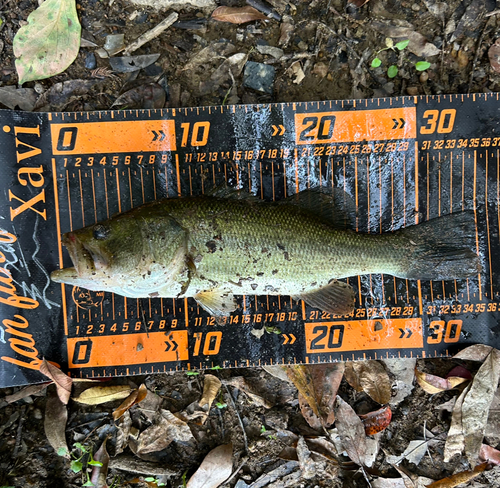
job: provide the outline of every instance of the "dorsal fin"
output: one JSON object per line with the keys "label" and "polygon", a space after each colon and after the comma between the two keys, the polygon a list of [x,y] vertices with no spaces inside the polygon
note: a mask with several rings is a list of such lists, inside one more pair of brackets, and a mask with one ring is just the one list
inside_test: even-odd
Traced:
{"label": "dorsal fin", "polygon": [[295,205],[316,215],[319,216],[335,228],[346,229],[346,228],[353,229],[356,215],[356,208],[352,199],[343,189],[337,188],[331,188],[315,187],[317,188],[306,189],[279,202],[281,204]]}

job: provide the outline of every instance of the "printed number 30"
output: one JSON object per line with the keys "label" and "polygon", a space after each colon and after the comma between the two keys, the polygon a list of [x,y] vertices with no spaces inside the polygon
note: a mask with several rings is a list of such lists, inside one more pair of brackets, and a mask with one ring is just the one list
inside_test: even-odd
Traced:
{"label": "printed number 30", "polygon": [[426,121],[426,125],[421,127],[420,132],[422,134],[433,134],[436,130],[437,126],[437,133],[442,134],[446,134],[452,132],[454,124],[456,113],[456,109],[446,109],[441,111],[437,110],[428,110],[424,112],[423,117]]}

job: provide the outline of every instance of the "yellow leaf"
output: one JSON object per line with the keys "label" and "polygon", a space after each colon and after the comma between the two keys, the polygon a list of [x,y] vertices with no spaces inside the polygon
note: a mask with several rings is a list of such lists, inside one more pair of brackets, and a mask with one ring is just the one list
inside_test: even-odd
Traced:
{"label": "yellow leaf", "polygon": [[123,399],[129,396],[129,395],[133,389],[126,385],[116,385],[114,386],[101,386],[90,388],[84,391],[77,397],[73,398],[77,402],[89,405],[96,405],[116,400]]}

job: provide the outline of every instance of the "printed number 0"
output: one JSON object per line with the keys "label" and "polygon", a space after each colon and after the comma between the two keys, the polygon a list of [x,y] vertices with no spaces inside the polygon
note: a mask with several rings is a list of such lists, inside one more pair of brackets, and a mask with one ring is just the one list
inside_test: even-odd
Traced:
{"label": "printed number 0", "polygon": [[426,121],[426,126],[421,127],[420,132],[422,134],[433,134],[436,130],[437,126],[437,133],[442,134],[446,134],[452,132],[454,124],[456,113],[456,109],[446,109],[441,111],[435,110],[428,110],[424,112],[423,117]]}

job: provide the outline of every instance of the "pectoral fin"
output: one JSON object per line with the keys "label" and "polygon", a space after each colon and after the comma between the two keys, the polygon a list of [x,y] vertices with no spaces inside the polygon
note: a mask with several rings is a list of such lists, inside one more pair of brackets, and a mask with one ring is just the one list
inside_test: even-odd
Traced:
{"label": "pectoral fin", "polygon": [[354,308],[355,296],[353,288],[349,285],[347,283],[335,280],[326,286],[308,293],[303,294],[296,298],[304,299],[304,301],[309,305],[329,313],[341,315],[346,315],[352,312]]}
{"label": "pectoral fin", "polygon": [[237,308],[233,293],[229,291],[218,288],[204,291],[198,293],[194,297],[198,304],[212,315],[218,317],[227,316]]}

